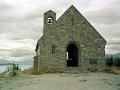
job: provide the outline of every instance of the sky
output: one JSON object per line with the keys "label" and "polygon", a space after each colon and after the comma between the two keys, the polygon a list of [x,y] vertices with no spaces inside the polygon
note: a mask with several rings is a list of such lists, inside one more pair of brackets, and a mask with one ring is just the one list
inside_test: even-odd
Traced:
{"label": "sky", "polygon": [[105,39],[107,42],[106,49],[105,47],[106,54],[114,54],[120,52],[120,4],[120,0],[0,0],[0,60],[19,61],[29,60],[33,60],[33,56],[35,56],[35,49],[37,41],[43,34],[43,16],[45,12],[51,9],[52,10],[57,13],[57,19],[72,5],[74,5],[80,12],[95,28]]}

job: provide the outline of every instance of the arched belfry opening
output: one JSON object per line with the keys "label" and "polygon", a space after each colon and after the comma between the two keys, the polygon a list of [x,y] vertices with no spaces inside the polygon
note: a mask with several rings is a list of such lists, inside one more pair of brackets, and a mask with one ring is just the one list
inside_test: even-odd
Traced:
{"label": "arched belfry opening", "polygon": [[53,20],[53,18],[52,17],[48,17],[47,20],[47,21],[48,24],[52,24]]}
{"label": "arched belfry opening", "polygon": [[66,51],[67,59],[67,67],[78,67],[78,48],[76,44],[72,43],[68,45],[67,48],[67,53]]}

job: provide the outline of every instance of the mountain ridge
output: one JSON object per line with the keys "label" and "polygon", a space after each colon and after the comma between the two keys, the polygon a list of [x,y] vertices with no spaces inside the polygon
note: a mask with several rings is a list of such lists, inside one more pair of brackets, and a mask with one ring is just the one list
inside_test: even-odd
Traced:
{"label": "mountain ridge", "polygon": [[13,63],[21,65],[32,65],[33,63],[33,61],[31,60],[19,61],[14,61],[4,60],[0,60],[0,64]]}

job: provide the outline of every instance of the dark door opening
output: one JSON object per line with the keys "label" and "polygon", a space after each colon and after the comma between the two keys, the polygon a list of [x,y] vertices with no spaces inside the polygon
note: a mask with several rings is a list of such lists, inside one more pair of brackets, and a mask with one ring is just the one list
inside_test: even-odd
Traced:
{"label": "dark door opening", "polygon": [[75,44],[71,44],[67,46],[67,67],[77,67],[78,65],[78,48]]}

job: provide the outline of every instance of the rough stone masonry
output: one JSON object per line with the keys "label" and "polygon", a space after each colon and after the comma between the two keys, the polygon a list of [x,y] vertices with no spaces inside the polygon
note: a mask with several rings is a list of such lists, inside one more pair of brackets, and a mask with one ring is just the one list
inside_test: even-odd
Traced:
{"label": "rough stone masonry", "polygon": [[38,41],[36,47],[36,55],[34,58],[34,65],[33,63],[34,71],[35,71],[46,68],[47,69],[55,69],[59,71],[66,72],[64,71],[73,72],[85,72],[90,70],[97,71],[103,71],[105,68],[105,49],[106,41],[95,29],[85,18],[73,5],[69,7],[61,17],[57,20],[56,19],[56,13],[51,10],[50,10],[45,13],[44,14],[44,24],[43,35]]}

